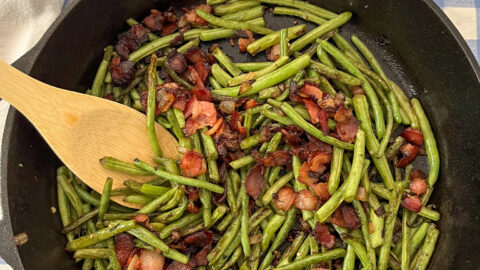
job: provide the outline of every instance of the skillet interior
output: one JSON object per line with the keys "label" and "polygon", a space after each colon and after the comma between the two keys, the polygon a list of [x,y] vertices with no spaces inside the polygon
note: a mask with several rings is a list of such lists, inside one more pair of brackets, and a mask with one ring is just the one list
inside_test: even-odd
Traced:
{"label": "skillet interior", "polygon": [[[480,170],[476,163],[480,156],[480,129],[477,122],[480,112],[480,89],[478,64],[457,31],[435,5],[429,0],[414,0],[394,1],[386,0],[344,1],[324,0],[315,2],[334,11],[352,10],[355,14],[353,19],[341,32],[346,36],[354,32],[367,42],[390,75],[409,94],[420,98],[435,131],[442,159],[441,174],[432,201],[438,204],[442,217],[439,226],[442,233],[429,269],[479,269],[480,257],[476,255],[480,247],[479,231],[474,223],[479,219],[480,207]],[[65,240],[60,233],[61,224],[59,216],[50,213],[50,207],[56,205],[55,169],[60,163],[48,146],[24,117],[11,108],[7,122],[2,153],[2,203],[4,218],[0,224],[0,234],[4,241],[0,241],[0,255],[15,269],[76,269],[70,257],[64,250]],[[147,15],[149,8],[166,9],[169,1],[152,1],[84,0],[74,2],[33,50],[16,64],[23,70],[47,83],[63,88],[84,90],[90,86],[102,54],[102,48],[113,42],[117,33],[126,30],[124,19],[129,17],[138,18]],[[28,232],[29,242],[17,250],[11,242],[12,233]],[[241,55],[226,43],[222,46],[235,61],[248,61],[250,57]],[[275,29],[292,24],[292,18],[285,20],[270,20],[267,26]],[[198,1],[182,1],[181,6],[191,5]],[[172,1],[171,5],[179,5],[181,1]],[[381,46],[386,39],[392,43]]]}

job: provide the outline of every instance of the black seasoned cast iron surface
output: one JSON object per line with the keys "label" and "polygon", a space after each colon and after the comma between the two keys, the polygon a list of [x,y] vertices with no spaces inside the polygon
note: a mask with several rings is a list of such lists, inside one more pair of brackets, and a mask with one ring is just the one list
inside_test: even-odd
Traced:
{"label": "black seasoned cast iron surface", "polygon": [[[431,0],[373,0],[357,1],[323,0],[313,2],[337,12],[352,10],[355,15],[350,23],[342,29],[342,34],[347,35],[354,32],[367,42],[393,79],[412,95],[419,97],[433,126],[441,153],[441,178],[437,183],[432,201],[438,205],[442,218],[439,224],[441,235],[429,269],[480,269],[480,238],[478,226],[480,211],[480,167],[477,163],[480,158],[480,129],[478,122],[480,111],[480,95],[479,68],[473,56],[457,31],[441,11]],[[3,219],[0,224],[0,256],[15,269],[79,269],[64,250],[65,238],[60,234],[61,223],[58,215],[52,214],[51,207],[56,205],[56,192],[55,169],[60,163],[53,153],[27,120],[12,108],[7,121],[2,150],[1,177],[1,192]],[[36,47],[15,65],[22,70],[45,82],[62,88],[84,90],[90,86],[105,46],[113,43],[116,35],[127,27],[124,21],[127,17],[140,18],[148,14],[150,8],[166,9],[171,3],[176,9],[196,3],[192,1],[157,1],[84,0],[73,2]],[[269,15],[268,26],[275,29],[292,24],[293,18],[279,19]],[[11,240],[13,235],[26,231],[29,237],[28,243],[16,249]],[[236,61],[244,61],[252,58],[240,54],[226,42],[221,44]]]}

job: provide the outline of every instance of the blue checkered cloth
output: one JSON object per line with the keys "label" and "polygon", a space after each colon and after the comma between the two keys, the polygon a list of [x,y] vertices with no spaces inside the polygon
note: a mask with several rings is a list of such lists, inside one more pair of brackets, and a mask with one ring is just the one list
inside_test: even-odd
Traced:
{"label": "blue checkered cloth", "polygon": [[433,0],[445,13],[457,28],[460,32],[464,38],[479,62],[480,62],[480,0]]}

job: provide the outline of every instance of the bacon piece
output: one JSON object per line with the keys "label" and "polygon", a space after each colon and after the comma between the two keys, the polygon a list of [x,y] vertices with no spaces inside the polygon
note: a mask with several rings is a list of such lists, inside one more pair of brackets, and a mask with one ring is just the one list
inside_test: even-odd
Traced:
{"label": "bacon piece", "polygon": [[328,183],[321,182],[323,183],[319,183],[312,186],[313,190],[322,202],[326,202],[330,197],[331,196],[328,191]]}
{"label": "bacon piece", "polygon": [[343,205],[341,208],[342,213],[344,222],[346,228],[351,230],[355,230],[359,228],[361,224],[359,218],[356,213],[353,207],[349,205]]}
{"label": "bacon piece", "polygon": [[184,239],[184,243],[188,245],[194,245],[202,247],[205,247],[211,245],[213,241],[213,232],[209,230],[205,229],[202,230],[186,236]]}
{"label": "bacon piece", "polygon": [[244,53],[245,52],[247,51],[247,46],[255,40],[253,37],[253,33],[252,32],[248,30],[244,30],[243,32],[245,32],[248,37],[249,38],[239,38],[238,41],[238,45],[240,52]]}
{"label": "bacon piece", "polygon": [[198,205],[197,207],[193,201],[190,201],[187,206],[187,211],[191,213],[195,214],[199,213],[199,210]]}
{"label": "bacon piece", "polygon": [[277,124],[269,124],[265,126],[264,126],[260,134],[260,141],[263,142],[268,142],[271,140],[275,133],[279,132],[281,130],[281,126]]}
{"label": "bacon piece", "polygon": [[166,269],[167,270],[192,270],[192,267],[186,264],[181,263],[176,261],[173,261],[171,264],[170,263]]}
{"label": "bacon piece", "polygon": [[426,182],[425,179],[417,178],[410,183],[409,187],[412,193],[419,195],[426,193],[428,187]]}
{"label": "bacon piece", "polygon": [[308,99],[303,99],[303,101],[306,107],[306,109],[310,117],[312,123],[315,124],[319,123],[320,121],[320,114],[321,110],[320,109],[315,103]]}
{"label": "bacon piece", "polygon": [[183,176],[190,177],[196,177],[196,176],[205,174],[206,170],[207,169],[205,160],[202,154],[199,153],[195,151],[189,151],[183,155],[181,159],[180,164],[181,171]]}
{"label": "bacon piece", "polygon": [[301,87],[300,92],[300,96],[307,98],[311,98],[315,100],[316,101],[322,100],[323,96],[323,92],[318,88],[318,86],[312,83],[308,82],[307,82]]}
{"label": "bacon piece", "polygon": [[217,114],[213,103],[204,101],[198,101],[196,97],[192,96],[186,105],[184,112],[184,116],[187,120],[186,123],[186,127],[183,132],[188,136],[192,135],[197,130],[206,126],[212,126],[216,123],[217,119]]}
{"label": "bacon piece", "polygon": [[229,122],[230,128],[239,132],[244,137],[246,137],[246,131],[242,125],[241,122],[242,121],[241,114],[237,111],[233,112],[233,113]]}
{"label": "bacon piece", "polygon": [[313,236],[316,240],[318,242],[323,246],[328,249],[330,249],[334,246],[335,242],[335,236],[331,234],[329,230],[327,225],[317,222],[317,223],[312,233]]}
{"label": "bacon piece", "polygon": [[185,54],[185,57],[187,61],[191,64],[203,63],[207,62],[207,55],[199,48],[191,48],[193,49],[189,49]]}
{"label": "bacon piece", "polygon": [[216,132],[222,124],[223,122],[223,117],[219,117],[221,118],[218,118],[216,123],[215,124],[211,129],[204,133],[207,134],[205,135],[211,136],[216,133]]}
{"label": "bacon piece", "polygon": [[[208,265],[208,260],[207,256],[211,249],[211,248],[209,245],[208,247],[202,248],[198,253],[194,255],[193,259],[195,266],[204,266]],[[190,265],[190,262],[189,263]]]}
{"label": "bacon piece", "polygon": [[113,58],[109,66],[109,71],[111,75],[112,79],[112,80],[116,85],[123,86],[128,86],[135,77],[136,70],[135,67],[135,62],[127,60],[128,61],[121,61],[120,58],[116,57],[114,58]]}
{"label": "bacon piece", "polygon": [[[198,73],[198,77],[202,83],[203,84],[204,84],[209,75],[211,70],[207,63],[202,63],[198,62],[193,65],[194,70]],[[197,88],[200,82],[197,82]]]}
{"label": "bacon piece", "polygon": [[404,209],[405,208],[410,211],[417,213],[421,210],[422,206],[422,202],[420,198],[418,196],[414,195],[414,196],[407,194],[405,195],[401,203],[401,205]]}
{"label": "bacon piece", "polygon": [[280,150],[279,150],[269,154],[260,160],[263,162],[264,167],[283,166],[284,166],[288,164],[291,164],[291,161],[292,157],[288,151]]}
{"label": "bacon piece", "polygon": [[165,18],[163,13],[155,9],[151,9],[150,11],[150,15],[146,17],[143,21],[143,24],[148,28],[153,31],[158,31],[158,32],[162,31],[163,27],[163,23],[165,22]]}
{"label": "bacon piece", "polygon": [[332,224],[334,224],[342,228],[345,228],[345,225],[341,208],[337,208],[334,213],[333,216],[332,220]]}
{"label": "bacon piece", "polygon": [[207,13],[211,13],[212,8],[208,5],[204,4],[201,4],[194,9],[187,11],[184,15],[188,22],[199,25],[207,25],[207,23],[204,19],[197,15],[196,10],[196,9],[200,9],[205,12]]}
{"label": "bacon piece", "polygon": [[251,196],[252,198],[257,199],[261,194],[264,184],[264,179],[263,174],[264,172],[262,164],[258,164],[250,170],[248,174],[246,179],[245,186],[247,194]]}
{"label": "bacon piece", "polygon": [[306,210],[311,211],[315,210],[317,206],[318,200],[316,197],[312,196],[310,192],[306,189],[299,191],[296,196],[295,201],[294,203],[296,207],[302,210]]}
{"label": "bacon piece", "polygon": [[320,168],[322,167],[320,166],[330,163],[332,155],[331,151],[314,150],[309,156],[307,162],[309,165],[311,170],[315,172],[321,173],[325,170]]}
{"label": "bacon piece", "polygon": [[235,111],[235,102],[230,100],[223,100],[225,101],[221,101],[218,106],[221,111],[226,114],[233,114]]}
{"label": "bacon piece", "polygon": [[421,131],[408,127],[410,128],[406,128],[401,134],[401,136],[407,140],[408,142],[420,147],[423,145],[423,135]]}
{"label": "bacon piece", "polygon": [[141,265],[140,270],[154,270],[163,269],[165,262],[165,258],[163,255],[156,251],[147,249],[142,249],[140,252],[140,259]]}
{"label": "bacon piece", "polygon": [[290,187],[286,186],[280,189],[274,196],[274,202],[277,209],[282,210],[289,210],[290,208],[293,204],[296,199],[296,194],[294,190]]}
{"label": "bacon piece", "polygon": [[256,107],[260,105],[261,105],[261,104],[257,102],[253,99],[249,99],[246,103],[245,101],[244,108],[247,109],[248,109]]}
{"label": "bacon piece", "polygon": [[127,233],[120,233],[114,237],[114,246],[117,258],[122,266],[128,265],[127,264],[128,260],[132,251],[135,249],[135,245],[133,241],[133,236]]}
{"label": "bacon piece", "polygon": [[149,226],[149,219],[148,215],[144,214],[139,214],[135,216],[131,219],[134,220],[136,223],[143,224],[147,227]]}
{"label": "bacon piece", "polygon": [[317,181],[318,180],[311,177],[310,178],[309,171],[310,171],[310,167],[307,162],[303,163],[299,170],[298,182],[299,181],[308,186],[313,186]]}
{"label": "bacon piece", "polygon": [[403,155],[403,158],[402,158],[397,162],[396,167],[399,168],[403,168],[405,167],[412,162],[416,158],[419,153],[419,149],[418,146],[407,143],[407,144],[404,145],[400,147],[400,151]]}
{"label": "bacon piece", "polygon": [[410,180],[411,179],[413,180],[418,178],[422,179],[426,179],[426,175],[423,171],[419,170],[414,170],[410,176]]}
{"label": "bacon piece", "polygon": [[186,70],[187,66],[186,60],[183,54],[179,53],[174,49],[167,55],[166,60],[173,71],[174,71],[178,74],[181,74]]}
{"label": "bacon piece", "polygon": [[353,116],[352,109],[346,109],[345,107],[341,106],[337,111],[334,116],[335,121],[337,121],[336,126],[336,130],[341,140],[347,142],[351,143],[355,142],[355,139],[359,124],[359,121]]}
{"label": "bacon piece", "polygon": [[190,201],[195,201],[195,200],[199,199],[199,189],[195,187],[187,186],[185,188],[185,192],[187,195],[187,199]]}
{"label": "bacon piece", "polygon": [[[168,92],[164,90],[159,90],[156,95],[156,102],[157,102],[155,115],[157,116],[158,115],[167,111],[175,102],[175,97],[172,92]],[[149,93],[146,90],[147,94]]]}
{"label": "bacon piece", "polygon": [[274,62],[272,61],[277,61],[280,57],[280,44],[278,43],[270,47],[266,50],[267,58],[268,60]]}
{"label": "bacon piece", "polygon": [[197,100],[202,101],[212,102],[212,97],[211,92],[204,88],[195,88],[191,90],[192,94],[196,96]]}
{"label": "bacon piece", "polygon": [[161,35],[164,36],[169,35],[175,32],[178,28],[177,23],[171,23],[164,26],[161,32]]}
{"label": "bacon piece", "polygon": [[304,130],[295,125],[289,125],[280,130],[284,136],[284,141],[293,146],[296,146],[303,142],[301,136],[305,133]]}

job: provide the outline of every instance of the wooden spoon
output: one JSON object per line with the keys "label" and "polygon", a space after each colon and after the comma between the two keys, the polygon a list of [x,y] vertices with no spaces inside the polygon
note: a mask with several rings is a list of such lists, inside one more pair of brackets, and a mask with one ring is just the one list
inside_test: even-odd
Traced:
{"label": "wooden spoon", "polygon": [[[0,60],[0,97],[6,100],[23,114],[36,128],[64,164],[84,182],[97,192],[101,193],[107,176],[114,179],[113,188],[123,187],[123,181],[129,179],[144,182],[152,177],[136,177],[104,169],[98,161],[105,156],[111,156],[124,161],[132,162],[137,158],[151,163],[154,155],[149,144],[146,131],[146,116],[140,112],[118,103],[105,99],[74,92],[54,87],[41,82],[21,72]],[[178,144],[175,138],[160,125],[156,123],[156,131],[160,146],[165,157],[177,159],[179,155],[177,150]],[[124,202],[121,197],[112,197],[114,201],[120,204],[135,208],[140,206]]]}

